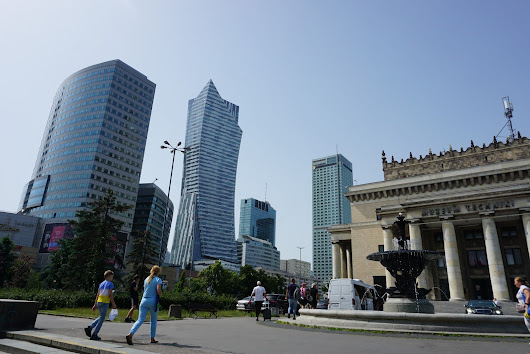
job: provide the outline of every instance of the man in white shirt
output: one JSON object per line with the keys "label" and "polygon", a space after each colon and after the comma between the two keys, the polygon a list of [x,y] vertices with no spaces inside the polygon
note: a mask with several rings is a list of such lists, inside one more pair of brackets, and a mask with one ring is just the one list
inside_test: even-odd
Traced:
{"label": "man in white shirt", "polygon": [[[256,322],[257,321],[259,320],[259,316],[261,309],[264,300],[268,300],[266,296],[266,292],[265,288],[261,286],[261,282],[257,280],[257,285],[253,290],[251,294],[251,298],[253,295],[255,298]],[[250,299],[249,302],[251,301]]]}

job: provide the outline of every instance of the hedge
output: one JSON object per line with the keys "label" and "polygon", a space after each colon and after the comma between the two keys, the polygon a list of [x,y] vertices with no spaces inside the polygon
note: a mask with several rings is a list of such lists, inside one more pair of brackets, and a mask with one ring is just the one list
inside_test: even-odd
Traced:
{"label": "hedge", "polygon": [[[83,291],[46,290],[8,289],[2,289],[0,292],[0,298],[34,301],[40,301],[40,309],[45,310],[52,310],[58,308],[70,308],[91,307],[94,303],[95,297],[95,293]],[[184,293],[164,292],[161,297],[160,303],[165,310],[172,304],[178,304],[186,308],[188,303],[205,303],[210,304],[221,310],[226,310],[235,309],[236,299],[229,296],[214,296],[200,293],[194,294]],[[118,308],[127,308],[131,305],[128,292],[117,292],[113,295]]]}

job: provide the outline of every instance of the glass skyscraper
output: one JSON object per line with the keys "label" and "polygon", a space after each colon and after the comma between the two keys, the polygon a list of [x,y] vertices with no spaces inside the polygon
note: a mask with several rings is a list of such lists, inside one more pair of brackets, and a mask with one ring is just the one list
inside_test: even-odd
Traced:
{"label": "glass skyscraper", "polygon": [[239,233],[239,237],[246,236],[251,236],[266,241],[270,242],[273,247],[275,246],[275,235],[276,213],[275,209],[271,207],[269,203],[261,201],[251,198],[241,200],[240,218]]}
{"label": "glass skyscraper", "polygon": [[[133,231],[131,241],[140,234],[148,230],[151,232],[151,244],[154,246],[156,254],[149,258],[149,263],[154,264],[162,264],[165,259],[173,214],[173,203],[161,189],[155,183],[143,183],[139,185],[138,195],[134,213]],[[129,242],[128,253],[132,250],[132,242]]]}
{"label": "glass skyscraper", "polygon": [[324,283],[332,278],[332,246],[330,240],[330,235],[326,230],[331,226],[339,224],[347,224],[351,223],[351,210],[349,202],[345,196],[346,188],[353,184],[353,180],[352,163],[340,154],[330,156],[312,160],[312,203],[313,225],[313,268],[314,276]]}
{"label": "glass skyscraper", "polygon": [[[31,179],[24,188],[19,209],[23,213],[43,218],[55,237],[61,238],[61,232],[67,229],[68,220],[75,218],[77,210],[87,207],[87,203],[93,200],[102,198],[109,188],[114,191],[118,203],[135,206],[139,181],[156,85],[141,73],[119,60],[113,60],[85,68],[71,75],[60,84],[53,101]],[[112,215],[125,222],[122,230],[125,235],[131,232],[134,208],[119,215]]]}
{"label": "glass skyscraper", "polygon": [[171,263],[187,267],[192,261],[203,260],[220,260],[237,264],[234,219],[234,200],[237,165],[242,131],[238,124],[239,106],[222,99],[211,79],[197,97],[189,101],[185,146],[190,148],[184,156],[181,196],[170,260]]}

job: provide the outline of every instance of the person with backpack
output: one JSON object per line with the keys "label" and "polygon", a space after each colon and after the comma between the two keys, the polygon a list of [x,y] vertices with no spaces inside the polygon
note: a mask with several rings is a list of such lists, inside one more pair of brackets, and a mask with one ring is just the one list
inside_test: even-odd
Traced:
{"label": "person with backpack", "polygon": [[297,304],[298,300],[301,298],[300,289],[295,283],[295,279],[291,277],[291,283],[287,288],[286,295],[286,299],[287,297],[289,305],[288,312],[288,317],[289,319],[292,312],[293,316],[293,320],[296,320],[296,316]]}
{"label": "person with backpack", "polygon": [[306,282],[302,282],[300,287],[300,291],[301,297],[298,302],[298,308],[306,308],[306,307],[309,302],[307,297],[308,295],[306,287],[307,283]]}

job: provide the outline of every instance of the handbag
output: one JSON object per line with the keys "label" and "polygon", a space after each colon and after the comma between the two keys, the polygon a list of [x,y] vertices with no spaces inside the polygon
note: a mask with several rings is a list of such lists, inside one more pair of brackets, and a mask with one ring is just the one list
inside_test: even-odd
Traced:
{"label": "handbag", "polygon": [[116,317],[118,314],[118,310],[116,309],[112,309],[110,312],[109,317],[109,321],[113,321]]}
{"label": "handbag", "polygon": [[525,305],[521,303],[516,303],[516,311],[519,313],[524,313],[525,311]]}

